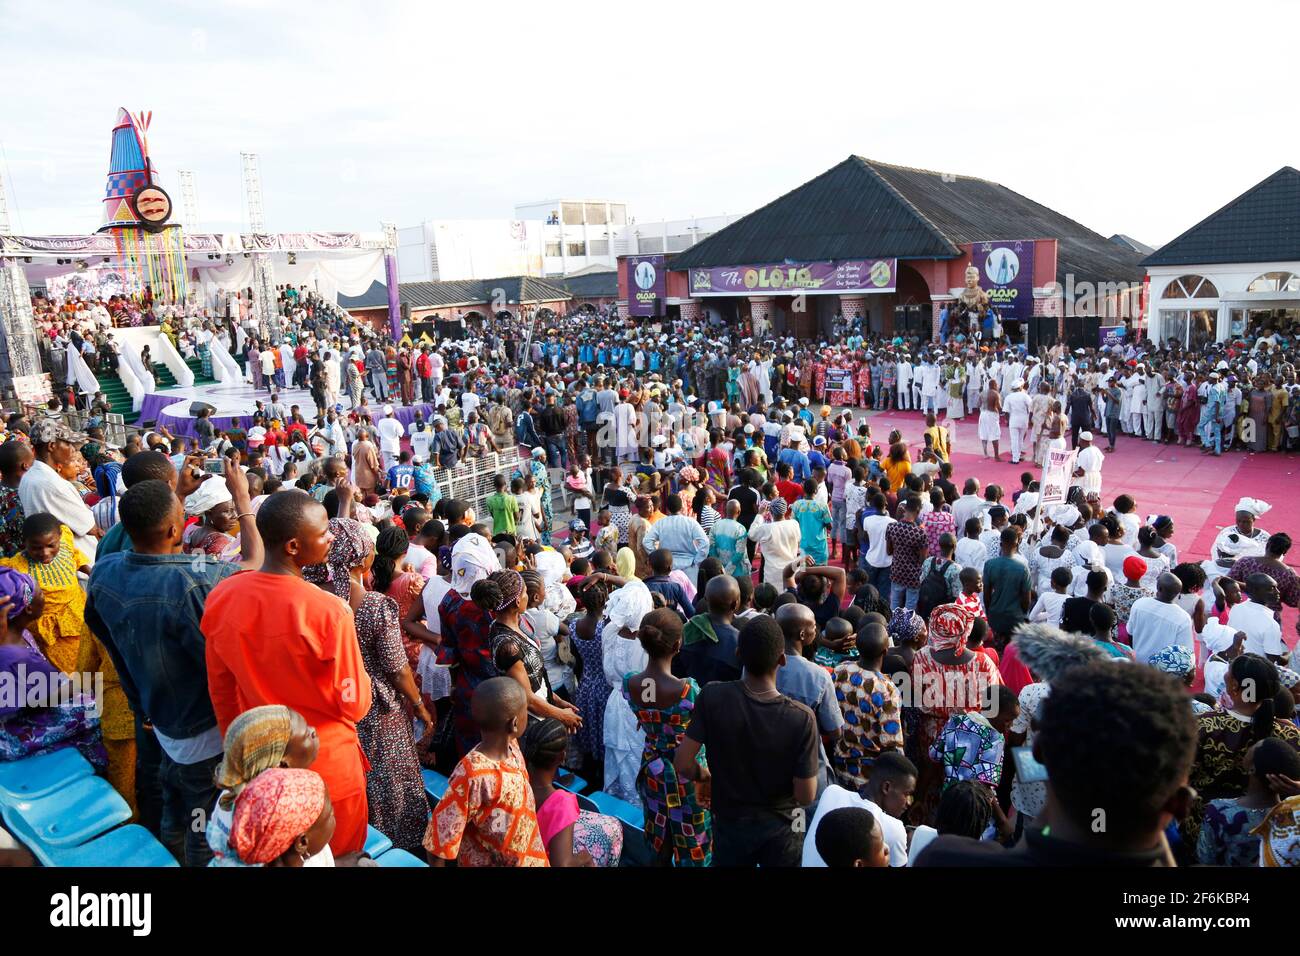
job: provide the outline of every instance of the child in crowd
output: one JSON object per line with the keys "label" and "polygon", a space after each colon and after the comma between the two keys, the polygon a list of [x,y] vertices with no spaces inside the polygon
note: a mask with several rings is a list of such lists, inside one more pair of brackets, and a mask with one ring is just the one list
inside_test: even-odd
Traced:
{"label": "child in crowd", "polygon": [[1071,567],[1059,566],[1051,572],[1050,578],[1052,591],[1041,593],[1030,612],[1029,620],[1036,623],[1043,622],[1059,626],[1061,615],[1061,608],[1069,596],[1068,592],[1073,580],[1073,573]]}
{"label": "child in crowd", "polygon": [[820,822],[815,837],[817,851],[828,868],[889,867],[889,849],[884,840],[883,831],[872,812],[862,807],[841,807],[827,813]]}
{"label": "child in crowd", "polygon": [[[515,534],[521,513],[520,501],[513,488],[510,494],[506,494],[506,477],[499,474],[493,477],[494,493],[486,499],[485,505],[493,519],[493,535],[505,533]],[[521,480],[516,478],[515,483],[520,484]]]}
{"label": "child in crowd", "polygon": [[[979,619],[985,619],[985,611],[983,601],[983,582],[981,569],[974,567],[961,567],[959,577],[961,591],[954,602],[967,609]],[[969,521],[979,521],[973,518]]]}
{"label": "child in crowd", "polygon": [[85,620],[86,597],[77,573],[90,575],[89,561],[75,545],[71,531],[49,513],[41,512],[25,518],[22,527],[23,551],[11,557],[0,559],[1,564],[33,577],[44,596],[44,612],[35,623],[34,632],[43,652],[52,664],[68,675],[75,672],[82,640],[90,635]]}
{"label": "child in crowd", "polygon": [[552,867],[617,866],[622,853],[623,835],[621,823],[617,818],[580,808],[575,794],[555,787],[554,779],[566,754],[569,734],[563,723],[553,717],[531,722],[519,743],[528,768],[528,778],[535,803],[538,826]]}
{"label": "child in crowd", "polygon": [[528,700],[520,684],[510,677],[492,677],[477,685],[470,708],[482,740],[457,763],[445,794],[434,809],[423,842],[435,867],[454,859],[461,866],[492,866],[547,867],[549,863],[537,818],[535,798],[518,740],[528,724]]}
{"label": "child in crowd", "polygon": [[983,645],[989,633],[988,623],[986,619],[977,616],[972,623],[972,629],[967,644],[968,649],[974,653],[983,655],[989,658],[996,667],[1000,662],[998,651],[994,648]]}

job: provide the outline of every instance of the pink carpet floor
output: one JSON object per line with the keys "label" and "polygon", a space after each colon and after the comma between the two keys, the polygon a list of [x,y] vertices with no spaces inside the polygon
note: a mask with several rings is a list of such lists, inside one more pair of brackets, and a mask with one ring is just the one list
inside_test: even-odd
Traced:
{"label": "pink carpet floor", "polygon": [[[1108,508],[1119,493],[1131,494],[1143,519],[1152,514],[1168,514],[1174,521],[1173,543],[1178,547],[1180,560],[1200,560],[1206,558],[1219,529],[1234,522],[1234,505],[1243,495],[1263,499],[1273,507],[1258,523],[1269,532],[1285,531],[1295,537],[1300,529],[1300,454],[1226,452],[1220,457],[1202,455],[1198,448],[1156,444],[1120,434],[1115,452],[1107,455],[1102,475],[1102,501]],[[1009,495],[1020,486],[1020,475],[1027,470],[1039,478],[1041,470],[1030,464],[1011,465],[1008,440],[1001,442],[1001,464],[983,457],[974,416],[947,423],[953,438],[954,481],[960,487],[966,478],[977,477],[983,485],[999,482]],[[918,412],[867,413],[875,441],[884,442],[892,428],[899,429],[912,447],[923,445],[924,419]],[[1285,608],[1282,632],[1290,645],[1295,642],[1296,609]],[[1296,549],[1288,556],[1294,566]]]}

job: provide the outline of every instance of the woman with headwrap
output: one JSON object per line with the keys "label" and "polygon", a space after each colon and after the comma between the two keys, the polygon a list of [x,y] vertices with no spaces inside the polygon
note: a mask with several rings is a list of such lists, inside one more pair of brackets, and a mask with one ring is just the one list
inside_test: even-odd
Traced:
{"label": "woman with headwrap", "polygon": [[1211,550],[1211,557],[1202,564],[1208,576],[1212,578],[1226,573],[1238,558],[1263,556],[1269,536],[1268,532],[1256,526],[1257,519],[1271,509],[1271,505],[1259,499],[1244,497],[1237,502],[1235,509],[1235,524],[1222,529],[1216,537]]}
{"label": "woman with headwrap", "polygon": [[917,750],[927,755],[925,763],[917,765],[922,770],[917,791],[918,819],[928,823],[929,810],[937,803],[937,789],[942,777],[941,768],[928,760],[929,748],[953,713],[981,711],[992,698],[993,688],[1002,682],[997,666],[989,656],[972,652],[966,646],[975,617],[971,611],[959,604],[944,604],[933,609],[928,620],[929,640],[927,645],[915,653],[911,669],[912,704],[920,709],[921,719],[918,731]]}
{"label": "woman with headwrap", "polygon": [[222,761],[214,773],[215,783],[223,789],[209,817],[205,835],[212,852],[214,866],[245,866],[229,844],[235,802],[245,787],[261,773],[274,768],[307,768],[315,761],[320,745],[316,732],[297,711],[282,705],[263,705],[244,711],[228,727],[224,739]]}
{"label": "woman with headwrap", "polygon": [[372,705],[368,714],[357,723],[358,739],[370,765],[366,778],[369,823],[392,840],[395,846],[413,852],[420,851],[427,819],[427,806],[412,727],[412,715],[429,728],[434,723],[417,689],[401,639],[400,614],[396,601],[384,594],[366,589],[363,581],[375,558],[374,545],[360,522],[345,517],[333,520],[334,538],[327,557],[328,581],[322,586],[348,601],[355,615],[356,631],[363,664],[372,682]]}
{"label": "woman with headwrap", "polygon": [[44,612],[44,596],[33,577],[4,566],[0,571],[0,674],[10,686],[21,690],[21,695],[0,695],[0,761],[13,761],[73,746],[99,770],[104,770],[108,762],[95,702],[88,697],[73,693],[67,677],[42,654],[29,629]]}
{"label": "woman with headwrap", "polygon": [[530,719],[556,718],[571,732],[576,731],[582,721],[576,706],[553,694],[539,642],[523,627],[522,618],[529,605],[529,594],[522,575],[515,570],[501,570],[474,584],[472,596],[475,604],[492,618],[489,639],[495,676],[510,677],[519,683],[527,695]]}
{"label": "woman with headwrap", "polygon": [[203,481],[185,500],[185,511],[188,516],[198,516],[200,520],[185,529],[182,539],[182,551],[187,554],[200,554],[222,561],[240,561],[241,555],[237,509],[225,481],[214,478]]}
{"label": "woman with headwrap", "polygon": [[324,780],[311,769],[267,769],[250,783],[236,801],[229,843],[246,865],[285,867],[333,867],[335,863],[329,844],[335,829],[336,821]]}
{"label": "woman with headwrap", "polygon": [[647,666],[649,657],[636,638],[641,621],[654,608],[651,592],[641,581],[633,579],[611,594],[605,606],[605,622],[602,626],[602,667],[606,681],[611,688],[604,709],[604,790],[640,807],[641,803],[636,784],[645,743],[644,734],[640,731],[634,711],[622,695],[622,678],[628,673],[639,672]]}

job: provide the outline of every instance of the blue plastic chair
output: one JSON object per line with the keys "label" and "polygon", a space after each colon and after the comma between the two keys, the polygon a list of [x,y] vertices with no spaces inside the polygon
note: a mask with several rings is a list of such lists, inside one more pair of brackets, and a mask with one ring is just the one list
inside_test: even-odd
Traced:
{"label": "blue plastic chair", "polygon": [[131,818],[131,810],[123,798],[103,779],[92,776],[78,779],[56,791],[38,799],[17,801],[0,807],[6,822],[26,829],[35,840],[55,848],[76,848]]}
{"label": "blue plastic chair", "polygon": [[48,867],[131,867],[174,868],[180,865],[169,851],[146,829],[138,825],[127,825],[112,830],[83,845],[74,847],[53,847],[38,840],[19,818],[11,822],[15,837],[28,848],[42,865]]}
{"label": "blue plastic chair", "polygon": [[554,781],[554,785],[558,788],[571,792],[575,794],[580,794],[587,790],[589,785],[583,778],[576,774],[568,771],[557,772]]}
{"label": "blue plastic chair", "polygon": [[393,848],[375,858],[378,867],[395,868],[427,868],[428,864],[407,851],[397,848]]}
{"label": "blue plastic chair", "polygon": [[372,826],[368,826],[366,838],[363,849],[371,858],[377,858],[393,848],[392,840]]}
{"label": "blue plastic chair", "polygon": [[439,801],[445,793],[449,784],[449,778],[433,770],[422,768],[421,772],[426,792],[435,801]]}
{"label": "blue plastic chair", "polygon": [[0,763],[0,803],[10,804],[43,797],[83,777],[93,776],[94,770],[90,763],[74,748],[68,747],[57,751],[10,762]]}
{"label": "blue plastic chair", "polygon": [[624,800],[602,791],[598,791],[586,796],[599,812],[617,818],[626,826],[640,832],[644,832],[644,816],[641,810]]}

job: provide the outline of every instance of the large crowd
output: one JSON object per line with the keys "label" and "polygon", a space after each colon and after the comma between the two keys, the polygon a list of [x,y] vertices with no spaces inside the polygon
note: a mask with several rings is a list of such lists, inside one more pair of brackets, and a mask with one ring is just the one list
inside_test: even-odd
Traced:
{"label": "large crowd", "polygon": [[[79,396],[90,414],[84,433],[68,430],[62,400],[6,420],[0,467],[0,673],[101,674],[99,696],[0,706],[0,761],[75,746],[129,803],[135,816],[187,865],[364,865],[367,826],[436,865],[793,865],[1300,864],[1300,668],[1282,632],[1282,608],[1300,605],[1287,532],[1268,528],[1269,502],[1244,495],[1204,561],[1182,560],[1174,521],[1105,479],[1106,452],[1125,440],[1197,445],[1206,455],[1300,447],[1296,339],[1283,328],[1193,351],[1131,335],[1115,348],[1025,350],[988,330],[948,327],[935,343],[868,332],[859,316],[837,317],[827,343],[800,342],[765,327],[631,318],[596,308],[466,323],[462,340],[380,334],[305,291],[283,288],[269,324],[250,311],[41,301],[38,325],[55,348],[77,347],[102,373],[112,368],[113,324],[156,323],[178,351],[211,362],[224,349],[261,393],[255,414],[217,423],[200,414],[194,439],[147,427],[116,448],[104,440],[102,396]],[[1013,489],[956,470],[951,428],[969,415],[988,458],[1041,466],[1052,448],[1078,450],[1065,500],[1041,506],[1040,472],[1027,469]],[[452,496],[446,477],[493,453],[510,463],[474,502]],[[873,434],[871,410],[916,410],[916,433]],[[427,793],[427,770],[451,778],[438,800]]]}

